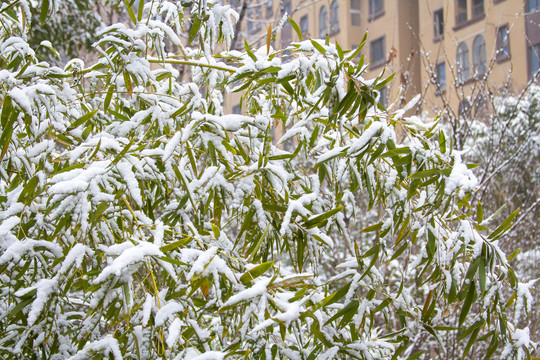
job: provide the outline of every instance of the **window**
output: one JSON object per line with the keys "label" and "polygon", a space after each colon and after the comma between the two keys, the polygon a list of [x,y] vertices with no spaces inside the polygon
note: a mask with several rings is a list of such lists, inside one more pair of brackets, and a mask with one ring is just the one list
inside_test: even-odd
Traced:
{"label": "window", "polygon": [[361,26],[361,17],[360,4],[360,0],[351,0],[350,5],[351,21],[351,25],[354,26]]}
{"label": "window", "polygon": [[254,7],[249,7],[247,13],[247,30],[248,34],[254,34],[258,32],[262,29],[261,16],[261,10],[260,6],[256,6]]}
{"label": "window", "polygon": [[475,78],[476,77],[480,76],[486,73],[487,69],[486,62],[486,47],[484,38],[481,34],[475,37],[473,44],[473,66]]}
{"label": "window", "polygon": [[232,107],[232,113],[235,114],[240,114],[241,112],[240,108],[240,104],[237,104]]}
{"label": "window", "polygon": [[445,92],[444,91],[446,87],[446,71],[445,62],[441,62],[436,65],[436,70],[435,68],[436,73],[435,76],[436,76],[435,80],[436,84],[436,93],[441,94],[439,93]]}
{"label": "window", "polygon": [[534,12],[540,10],[540,0],[528,0],[528,12]]}
{"label": "window", "polygon": [[273,0],[267,0],[266,3],[266,9],[265,14],[266,18],[269,18],[273,16]]}
{"label": "window", "polygon": [[331,34],[335,34],[339,32],[340,28],[339,27],[339,7],[338,2],[337,0],[333,0],[333,1],[330,8],[331,17],[330,18],[330,32]]}
{"label": "window", "polygon": [[456,25],[458,25],[462,23],[467,21],[467,0],[456,0]]}
{"label": "window", "polygon": [[540,50],[540,44],[539,44],[529,47],[528,51],[529,63],[529,72],[530,78],[532,78],[536,76],[540,68],[539,66]]}
{"label": "window", "polygon": [[383,0],[369,0],[369,14],[370,18],[372,18],[376,17],[384,12],[384,5]]}
{"label": "window", "polygon": [[462,83],[470,78],[469,50],[465,43],[462,43],[458,46],[456,59],[457,71],[457,82]]}
{"label": "window", "polygon": [[484,14],[484,0],[473,0],[472,3],[472,17],[474,18],[480,16]]}
{"label": "window", "polygon": [[319,17],[319,36],[321,39],[325,38],[328,32],[327,23],[327,11],[326,6],[322,6],[320,10]]}
{"label": "window", "polygon": [[371,52],[371,65],[372,67],[376,67],[384,64],[385,62],[385,40],[384,36],[382,37],[377,39],[371,42],[370,48]]}
{"label": "window", "polygon": [[441,9],[434,11],[433,15],[434,31],[434,40],[438,40],[442,38],[444,33],[444,32],[443,9],[441,7]]}
{"label": "window", "polygon": [[497,30],[496,48],[497,47],[496,53],[496,57],[498,61],[505,60],[510,57],[509,36],[509,30],[508,25],[501,25]]}
{"label": "window", "polygon": [[308,15],[305,15],[301,17],[300,22],[300,29],[303,36],[307,34],[308,34]]}

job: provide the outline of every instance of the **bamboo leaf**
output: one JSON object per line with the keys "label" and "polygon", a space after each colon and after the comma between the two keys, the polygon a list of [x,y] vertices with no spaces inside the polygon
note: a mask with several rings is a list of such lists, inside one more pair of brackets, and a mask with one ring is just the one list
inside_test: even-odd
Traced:
{"label": "bamboo leaf", "polygon": [[298,38],[301,42],[303,40],[303,36],[301,31],[299,27],[295,21],[290,17],[288,17],[288,21],[289,21],[292,27],[296,33],[298,37]]}
{"label": "bamboo leaf", "polygon": [[42,0],[41,4],[40,17],[40,22],[41,26],[44,26],[48,15],[50,4],[49,5],[49,0]]}
{"label": "bamboo leaf", "polygon": [[304,223],[304,226],[309,229],[320,225],[329,218],[344,209],[344,205],[336,208],[319,215],[316,216]]}
{"label": "bamboo leaf", "polygon": [[519,207],[510,215],[504,220],[502,224],[489,235],[488,238],[494,240],[501,235],[509,228],[513,221],[519,211]]}
{"label": "bamboo leaf", "polygon": [[240,277],[240,281],[245,285],[249,284],[252,281],[263,274],[267,271],[274,265],[274,261],[270,261],[258,265],[245,273]]}
{"label": "bamboo leaf", "polygon": [[137,19],[136,18],[132,7],[129,1],[130,0],[124,0],[125,6],[130,18],[135,25],[137,23]]}

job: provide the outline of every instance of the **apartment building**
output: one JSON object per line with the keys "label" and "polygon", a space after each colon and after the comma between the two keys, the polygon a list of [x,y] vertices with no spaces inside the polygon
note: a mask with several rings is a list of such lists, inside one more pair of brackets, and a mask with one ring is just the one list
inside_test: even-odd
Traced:
{"label": "apartment building", "polygon": [[[247,6],[240,36],[255,46],[264,44],[266,31],[271,23],[274,27],[284,13],[290,14],[306,38],[324,38],[328,35],[332,41],[338,42],[343,48],[356,48],[367,30],[369,39],[361,52],[370,63],[366,77],[375,77],[384,70],[387,75],[395,73],[394,79],[381,92],[380,102],[386,105],[394,103],[402,105],[418,93],[422,95],[422,109],[433,114],[444,108],[456,109],[463,114],[473,111],[477,113],[485,107],[481,94],[504,87],[518,91],[525,87],[539,70],[540,38],[540,0],[253,0],[245,2]],[[292,41],[297,41],[296,34],[290,25],[285,25],[274,46],[285,47]],[[231,0],[231,4],[240,10],[244,0]],[[234,107],[232,98],[228,107]]]}

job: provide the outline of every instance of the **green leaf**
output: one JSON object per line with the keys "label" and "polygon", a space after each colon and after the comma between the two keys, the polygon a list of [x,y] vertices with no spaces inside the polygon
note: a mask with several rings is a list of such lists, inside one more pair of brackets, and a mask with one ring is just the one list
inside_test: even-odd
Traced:
{"label": "green leaf", "polygon": [[507,217],[501,225],[488,236],[488,239],[492,239],[493,240],[501,235],[509,228],[513,221],[519,211],[518,207],[512,214]]}
{"label": "green leaf", "polygon": [[169,244],[160,247],[160,250],[164,253],[174,250],[180,247],[182,247],[188,244],[192,241],[193,238],[191,236],[187,236],[187,237]]}
{"label": "green leaf", "polygon": [[108,89],[107,93],[104,100],[104,111],[106,112],[110,104],[113,94],[115,87],[114,85],[110,85]]}
{"label": "green leaf", "polygon": [[471,282],[466,299],[465,300],[460,314],[459,321],[459,327],[463,327],[462,326],[470,310],[474,300],[475,296],[476,289],[475,288],[474,282]]}
{"label": "green leaf", "polygon": [[316,49],[321,53],[324,54],[326,53],[326,49],[316,41],[315,40],[311,40],[311,42]]}
{"label": "green leaf", "polygon": [[251,281],[260,276],[270,269],[274,264],[274,261],[269,261],[258,265],[245,273],[240,277],[240,281],[245,285],[249,284]]}
{"label": "green leaf", "polygon": [[520,248],[517,249],[512,252],[512,253],[507,256],[507,261],[510,262],[520,253]]}
{"label": "green leaf", "polygon": [[446,140],[445,135],[442,129],[441,131],[440,129],[439,134],[439,144],[441,153],[446,153]]}
{"label": "green leaf", "polygon": [[132,138],[131,140],[122,150],[113,160],[111,164],[114,165],[118,163],[127,153],[135,141],[135,138]]}
{"label": "green leaf", "polygon": [[303,319],[308,316],[312,314],[319,309],[330,305],[340,300],[344,296],[346,295],[350,287],[350,283],[347,283],[346,285],[325,298],[321,301],[315,304],[307,311],[301,314],[300,318]]}
{"label": "green leaf", "polygon": [[482,293],[485,292],[486,286],[486,264],[484,258],[481,258],[478,267],[479,282],[480,288]]}
{"label": "green leaf", "polygon": [[7,152],[9,145],[10,144],[13,131],[13,126],[15,121],[17,117],[17,113],[12,113],[4,128],[0,137],[0,143],[2,147],[2,151],[0,155],[0,161],[2,160]]}
{"label": "green leaf", "polygon": [[190,264],[185,263],[175,259],[165,256],[161,256],[157,258],[161,260],[177,266],[187,266]]}
{"label": "green leaf", "polygon": [[200,29],[202,22],[201,24],[201,20],[197,14],[194,14],[191,27],[189,33],[188,45],[189,44],[191,44],[197,35]]}
{"label": "green leaf", "polygon": [[288,19],[292,27],[295,31],[300,41],[304,40],[303,39],[302,33],[299,27],[295,21],[290,17],[288,17]]}
{"label": "green leaf", "polygon": [[[357,312],[359,305],[359,301],[357,300],[353,300],[340,310],[333,316],[328,320],[325,322],[324,326],[341,317],[343,317],[343,320],[349,319]],[[347,322],[349,321],[344,321]]]}
{"label": "green leaf", "polygon": [[477,206],[477,222],[480,223],[482,222],[484,217],[483,213],[483,209],[481,204],[480,201],[478,201]]}
{"label": "green leaf", "polygon": [[138,21],[141,21],[143,13],[144,5],[144,0],[139,0],[138,10],[138,14],[137,17]]}
{"label": "green leaf", "polygon": [[133,8],[132,8],[130,3],[129,0],[124,0],[124,2],[130,18],[135,25],[137,22],[137,20],[134,13]]}
{"label": "green leaf", "polygon": [[476,340],[479,332],[480,330],[480,328],[476,328],[471,335],[467,344],[463,352],[462,359],[466,359],[469,352],[472,346]]}
{"label": "green leaf", "polygon": [[419,179],[434,176],[439,176],[439,171],[435,169],[431,170],[420,171],[410,175],[408,178],[411,179]]}
{"label": "green leaf", "polygon": [[78,119],[70,125],[69,130],[76,128],[84,123],[91,118],[96,114],[98,110],[96,110],[98,109],[94,110],[85,114]]}
{"label": "green leaf", "polygon": [[2,105],[1,120],[1,124],[4,129],[7,126],[8,120],[11,113],[13,107],[12,104],[12,100],[10,96],[6,95],[4,99],[4,101]]}
{"label": "green leaf", "polygon": [[340,206],[336,208],[319,215],[316,216],[305,222],[304,226],[309,229],[313,228],[320,225],[329,218],[334,215],[338,213],[343,209],[344,209],[344,206]]}
{"label": "green leaf", "polygon": [[374,311],[374,313],[377,313],[381,311],[385,308],[392,302],[392,298],[388,297],[389,298],[384,299],[377,307]]}
{"label": "green leaf", "polygon": [[409,154],[411,151],[409,147],[400,147],[402,148],[398,148],[391,150],[390,150],[381,155],[380,157],[391,157],[402,154]]}
{"label": "green leaf", "polygon": [[50,5],[49,4],[49,0],[42,0],[41,7],[40,16],[40,20],[41,26],[44,26],[46,19],[48,15]]}
{"label": "green leaf", "polygon": [[367,232],[371,232],[376,231],[382,228],[383,223],[381,222],[367,227],[362,230],[361,232],[363,233]]}

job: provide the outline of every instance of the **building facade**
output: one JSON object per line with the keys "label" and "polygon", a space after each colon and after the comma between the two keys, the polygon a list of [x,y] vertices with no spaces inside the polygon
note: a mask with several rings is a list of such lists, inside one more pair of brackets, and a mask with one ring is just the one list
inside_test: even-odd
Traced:
{"label": "building facade", "polygon": [[[246,5],[239,35],[255,47],[265,45],[267,29],[271,24],[274,28],[285,13],[289,14],[299,26],[305,38],[319,39],[328,36],[344,48],[356,48],[367,31],[369,37],[361,53],[370,64],[365,77],[377,77],[384,69],[386,76],[395,73],[395,77],[381,92],[380,102],[386,105],[396,104],[400,106],[417,94],[422,94],[422,109],[434,114],[443,109],[456,109],[459,113],[478,112],[484,105],[481,95],[489,91],[493,92],[502,87],[520,92],[534,78],[539,69],[540,39],[540,0],[252,0],[245,1]],[[276,39],[275,47],[283,48],[298,38],[291,26],[286,24]],[[231,5],[241,11],[244,0],[231,0]]]}

